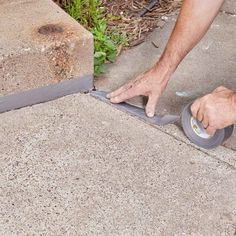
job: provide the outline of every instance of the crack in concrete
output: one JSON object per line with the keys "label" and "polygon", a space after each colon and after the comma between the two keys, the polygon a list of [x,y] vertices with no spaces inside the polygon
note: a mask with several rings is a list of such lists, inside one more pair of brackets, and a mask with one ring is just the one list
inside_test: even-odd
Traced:
{"label": "crack in concrete", "polygon": [[220,13],[221,13],[232,16],[232,17],[236,17],[236,13],[228,11],[221,10]]}

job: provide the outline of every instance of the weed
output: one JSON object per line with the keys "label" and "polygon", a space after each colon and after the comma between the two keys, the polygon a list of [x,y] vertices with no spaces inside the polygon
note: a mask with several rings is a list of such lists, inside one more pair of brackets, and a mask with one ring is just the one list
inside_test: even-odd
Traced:
{"label": "weed", "polygon": [[86,28],[93,33],[94,37],[95,50],[94,53],[94,70],[95,76],[100,75],[105,72],[105,62],[114,62],[117,56],[118,48],[122,45],[126,45],[128,41],[126,36],[120,34],[114,29],[109,29],[107,25],[108,17],[106,17],[104,13],[104,9],[102,6],[101,0],[71,0],[65,4],[65,8],[68,13],[76,20]]}

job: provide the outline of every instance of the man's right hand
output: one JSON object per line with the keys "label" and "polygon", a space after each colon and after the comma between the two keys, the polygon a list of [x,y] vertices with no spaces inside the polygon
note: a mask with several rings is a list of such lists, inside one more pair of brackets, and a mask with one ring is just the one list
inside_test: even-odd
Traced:
{"label": "man's right hand", "polygon": [[120,103],[126,100],[136,96],[142,95],[148,97],[148,102],[146,106],[146,113],[148,117],[153,117],[155,114],[155,110],[158,100],[164,91],[170,78],[170,74],[164,66],[159,63],[144,73],[143,73],[134,79],[130,81],[116,90],[108,94],[106,98],[109,98],[112,103]]}

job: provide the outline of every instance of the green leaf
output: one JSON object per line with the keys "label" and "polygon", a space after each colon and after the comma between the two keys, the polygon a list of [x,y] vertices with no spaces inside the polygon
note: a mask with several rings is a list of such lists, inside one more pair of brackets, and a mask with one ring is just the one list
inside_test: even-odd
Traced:
{"label": "green leaf", "polygon": [[104,65],[107,61],[114,62],[117,56],[117,48],[121,45],[127,45],[128,39],[117,31],[116,28],[109,28],[107,22],[110,20],[118,20],[120,17],[113,16],[112,14],[107,14],[105,17],[105,11],[103,6],[102,8],[102,0],[70,0],[68,4],[66,4],[65,8],[68,13],[81,24],[90,31],[91,31],[94,37],[94,67],[95,75],[99,75],[105,72],[105,65]]}
{"label": "green leaf", "polygon": [[112,51],[114,52],[110,52],[107,57],[107,61],[108,60],[111,62],[115,62],[115,61],[117,57],[117,51]]}

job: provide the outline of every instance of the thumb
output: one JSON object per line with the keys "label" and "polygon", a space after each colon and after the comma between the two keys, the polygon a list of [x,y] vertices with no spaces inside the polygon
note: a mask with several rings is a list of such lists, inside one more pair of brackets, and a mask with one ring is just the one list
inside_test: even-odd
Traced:
{"label": "thumb", "polygon": [[156,107],[159,97],[159,96],[150,95],[148,101],[148,102],[145,109],[146,111],[147,116],[149,117],[153,117],[155,115],[155,111]]}

